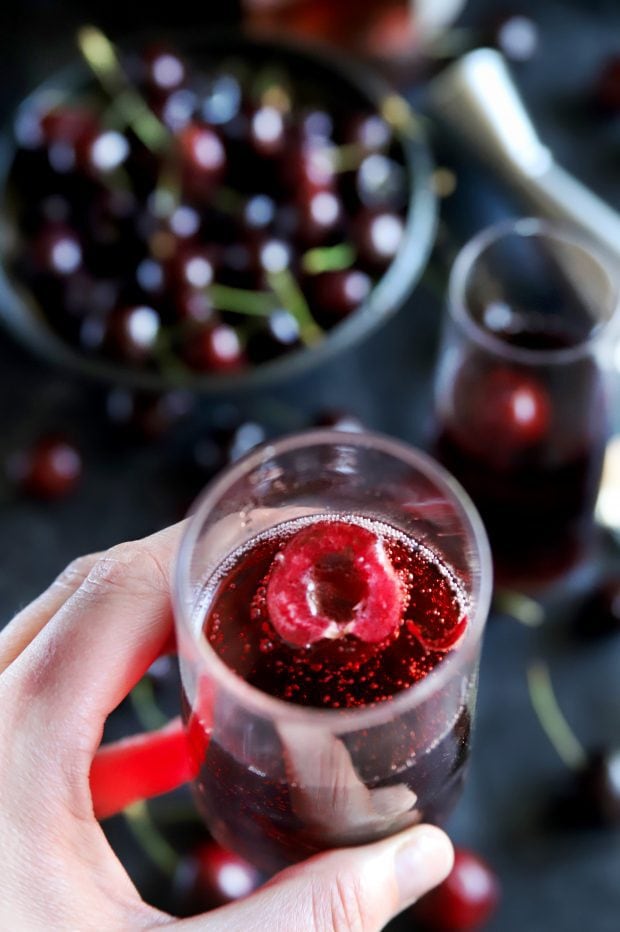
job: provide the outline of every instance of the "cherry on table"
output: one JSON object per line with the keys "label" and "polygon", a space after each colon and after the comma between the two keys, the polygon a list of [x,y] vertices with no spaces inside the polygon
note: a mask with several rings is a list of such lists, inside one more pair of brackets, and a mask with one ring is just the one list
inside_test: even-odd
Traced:
{"label": "cherry on table", "polygon": [[596,105],[602,110],[608,113],[613,114],[620,112],[620,54],[615,54],[607,59],[604,63],[595,85],[593,94]]}
{"label": "cherry on table", "polygon": [[593,751],[588,754],[586,762],[577,775],[576,804],[587,821],[602,825],[611,826],[620,825],[620,748]]}
{"label": "cherry on table", "polygon": [[117,387],[110,390],[105,397],[105,412],[108,420],[115,429],[130,437],[138,436],[148,440],[158,439],[166,434],[180,421],[189,415],[194,405],[194,398],[189,392],[174,390],[160,394],[136,393],[124,388]]}
{"label": "cherry on table", "polygon": [[82,475],[82,457],[77,447],[68,439],[60,435],[42,436],[30,449],[19,452],[9,459],[7,467],[8,478],[27,494],[37,498],[49,500],[64,498],[73,492],[79,483]]}
{"label": "cherry on table", "polygon": [[577,634],[585,638],[592,638],[614,634],[620,634],[620,576],[610,576],[600,581],[590,592],[580,608],[575,620],[575,630]]}
{"label": "cherry on table", "polygon": [[454,865],[450,874],[440,885],[420,899],[412,908],[412,916],[426,928],[440,932],[464,932],[481,927],[490,917],[498,905],[500,894],[499,880],[491,868],[480,856],[469,850],[456,847]]}
{"label": "cherry on table", "polygon": [[191,857],[191,861],[195,878],[193,885],[192,905],[199,911],[219,907],[249,895],[259,886],[262,880],[260,873],[255,867],[234,853],[222,847],[214,841],[208,841],[196,848]]}

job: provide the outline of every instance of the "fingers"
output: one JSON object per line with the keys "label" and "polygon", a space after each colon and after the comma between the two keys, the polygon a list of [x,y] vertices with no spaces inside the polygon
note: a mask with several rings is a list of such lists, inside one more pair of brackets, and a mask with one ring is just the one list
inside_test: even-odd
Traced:
{"label": "fingers", "polygon": [[292,928],[309,932],[378,932],[397,914],[442,881],[450,872],[453,861],[453,849],[447,836],[437,827],[422,825],[372,845],[329,852],[280,873],[253,895],[238,903],[196,918],[179,922],[177,928],[186,932],[245,932],[268,929],[272,932],[289,932]]}
{"label": "fingers", "polygon": [[98,558],[79,586],[3,674],[1,683],[10,706],[32,743],[38,741],[43,748],[55,741],[52,757],[57,758],[59,736],[67,749],[79,747],[92,755],[99,743],[105,718],[116,707],[158,654],[171,629],[170,584],[171,569],[182,528],[177,525],[142,541],[116,546]]}
{"label": "fingers", "polygon": [[48,589],[16,615],[0,634],[0,675],[12,663],[67,600],[80,586],[100,556],[98,553],[82,556],[73,561],[54,581]]}
{"label": "fingers", "polygon": [[[292,806],[304,824],[326,844],[336,847],[358,843],[380,830],[387,832],[394,831],[419,822],[419,816],[415,809],[417,796],[403,784],[370,790],[359,777],[349,752],[341,740],[321,728],[280,724],[278,729],[283,744],[285,764]],[[308,747],[312,747],[312,754],[308,754]]]}

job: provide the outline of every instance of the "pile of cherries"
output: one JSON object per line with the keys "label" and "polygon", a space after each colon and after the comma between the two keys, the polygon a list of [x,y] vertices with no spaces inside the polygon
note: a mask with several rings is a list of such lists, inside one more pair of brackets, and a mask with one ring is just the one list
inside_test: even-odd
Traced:
{"label": "pile of cherries", "polygon": [[15,123],[18,146],[9,182],[18,238],[11,272],[31,291],[53,330],[83,353],[108,357],[126,366],[178,373],[232,373],[322,341],[324,334],[358,309],[401,247],[410,191],[401,145],[380,113],[361,109],[323,79],[323,88],[269,57],[253,65],[243,59],[210,61],[200,70],[170,47],[152,46],[126,59],[111,55],[103,67],[98,58],[103,35],[82,44],[82,52],[97,77],[83,94],[60,100],[41,95],[23,107]]}

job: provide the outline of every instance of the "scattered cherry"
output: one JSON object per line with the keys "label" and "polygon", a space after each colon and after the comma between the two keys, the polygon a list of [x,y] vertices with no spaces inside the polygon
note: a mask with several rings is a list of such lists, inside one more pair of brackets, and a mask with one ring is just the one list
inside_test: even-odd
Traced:
{"label": "scattered cherry", "polygon": [[456,847],[454,865],[450,874],[440,885],[420,899],[412,908],[412,916],[426,928],[440,932],[463,932],[481,927],[490,917],[498,905],[500,894],[499,880],[488,864],[479,856],[471,851]]}
{"label": "scattered cherry", "polygon": [[167,434],[180,421],[189,415],[193,408],[194,400],[190,393],[180,390],[176,390],[159,394],[134,393],[124,388],[116,387],[108,392],[105,399],[105,412],[109,422],[115,428],[131,437],[138,435],[144,439],[155,440]]}
{"label": "scattered cherry", "polygon": [[79,483],[82,475],[82,457],[77,447],[66,438],[56,435],[42,436],[31,448],[16,454],[10,458],[7,464],[8,477],[27,494],[37,498],[51,500],[64,498],[73,492]]}
{"label": "scattered cherry", "polygon": [[267,604],[271,622],[283,641],[300,648],[325,638],[334,639],[351,633],[366,643],[377,643],[391,634],[401,622],[403,607],[403,593],[400,582],[380,539],[372,532],[358,525],[320,521],[294,535],[275,560],[267,589]]}
{"label": "scattered cherry", "polygon": [[611,576],[598,583],[586,598],[577,615],[575,622],[576,633],[586,638],[602,636],[620,633],[620,578]]}
{"label": "scattered cherry", "polygon": [[356,415],[344,410],[326,410],[318,412],[313,422],[316,427],[325,427],[340,431],[349,432],[363,432],[365,428],[364,424]]}
{"label": "scattered cherry", "polygon": [[191,861],[195,878],[191,897],[193,906],[199,911],[219,907],[249,895],[260,885],[262,878],[257,869],[242,858],[213,841],[209,841],[199,846],[192,854]]}
{"label": "scattered cherry", "polygon": [[616,54],[607,59],[603,66],[596,83],[594,90],[594,96],[595,102],[600,109],[606,112],[613,114],[620,112],[620,54]]}
{"label": "scattered cherry", "polygon": [[588,823],[610,826],[620,825],[620,748],[598,750],[589,753],[585,764],[577,774],[576,805]]}

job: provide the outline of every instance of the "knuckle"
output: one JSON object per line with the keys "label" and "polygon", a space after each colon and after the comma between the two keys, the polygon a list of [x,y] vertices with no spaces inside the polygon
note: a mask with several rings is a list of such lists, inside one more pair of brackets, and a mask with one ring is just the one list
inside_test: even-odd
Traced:
{"label": "knuckle", "polygon": [[96,559],[95,555],[84,555],[76,558],[70,562],[54,581],[54,585],[64,588],[72,589],[81,584],[86,578],[91,570]]}
{"label": "knuckle", "polygon": [[327,921],[327,931],[332,932],[364,932],[368,931],[367,918],[369,914],[363,889],[359,879],[349,875],[342,875],[337,873],[332,880],[327,899],[324,890],[318,891],[316,895],[321,897],[321,903],[317,904],[316,909],[323,911],[326,899],[328,908]]}
{"label": "knuckle", "polygon": [[168,589],[168,575],[165,568],[152,550],[136,542],[117,544],[101,556],[92,567],[85,578],[83,585],[89,592],[104,590],[125,590],[130,588],[134,591],[160,591]]}

